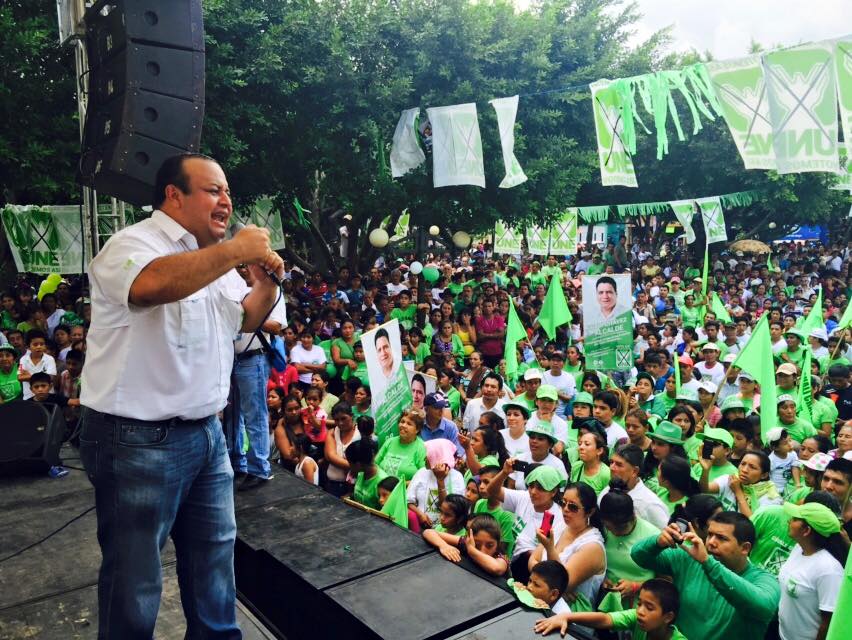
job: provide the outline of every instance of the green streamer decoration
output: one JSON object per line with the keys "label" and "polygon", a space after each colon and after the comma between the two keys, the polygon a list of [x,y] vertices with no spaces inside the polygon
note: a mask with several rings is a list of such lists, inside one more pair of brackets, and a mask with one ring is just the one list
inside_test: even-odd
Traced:
{"label": "green streamer decoration", "polygon": [[[597,223],[604,222],[613,217],[622,220],[628,217],[645,216],[666,213],[671,210],[671,201],[655,202],[578,207],[580,219],[587,223]],[[748,206],[758,200],[763,193],[759,190],[751,190],[725,194],[718,196],[723,207],[730,208]]]}
{"label": "green streamer decoration", "polygon": [[719,196],[722,206],[726,208],[735,207],[743,207],[748,206],[757,201],[763,193],[759,190],[750,190],[748,191],[744,191],[725,194]]}
{"label": "green streamer decoration", "polygon": [[578,209],[580,218],[587,223],[594,223],[603,222],[607,220],[609,216],[610,208],[609,204],[601,206],[579,207]]}
{"label": "green streamer decoration", "polygon": [[298,222],[302,227],[307,228],[309,227],[309,223],[305,216],[305,213],[309,213],[311,212],[303,208],[299,201],[297,197],[295,197],[293,203],[297,213]]}
{"label": "green streamer decoration", "polygon": [[659,213],[663,213],[669,210],[669,202],[652,202],[650,203],[640,203],[616,205],[619,218],[623,219],[628,216],[642,216],[653,215]]}

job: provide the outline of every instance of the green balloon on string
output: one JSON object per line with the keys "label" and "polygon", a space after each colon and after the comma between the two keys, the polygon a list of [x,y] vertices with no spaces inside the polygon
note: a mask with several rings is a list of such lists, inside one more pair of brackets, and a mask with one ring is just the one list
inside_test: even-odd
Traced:
{"label": "green balloon on string", "polygon": [[427,282],[432,283],[436,282],[439,278],[440,274],[439,270],[433,267],[424,267],[422,271],[422,275]]}

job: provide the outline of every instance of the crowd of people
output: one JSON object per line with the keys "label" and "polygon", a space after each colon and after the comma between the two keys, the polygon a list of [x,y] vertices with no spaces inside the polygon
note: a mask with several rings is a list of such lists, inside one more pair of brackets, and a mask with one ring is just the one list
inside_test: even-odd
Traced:
{"label": "crowd of people", "polygon": [[[512,579],[515,591],[556,614],[535,625],[541,633],[563,630],[569,622],[585,629],[632,630],[634,638],[825,638],[834,611],[852,531],[852,338],[840,321],[852,291],[849,269],[852,247],[781,243],[770,258],[722,250],[712,252],[706,284],[701,263],[683,247],[653,248],[624,238],[572,256],[498,256],[479,246],[457,257],[435,254],[427,262],[440,276],[424,286],[408,268],[411,260],[382,258],[363,275],[344,267],[332,274],[302,272],[286,264],[280,312],[264,322],[264,330],[282,339],[288,365],[258,380],[257,369],[241,374],[241,436],[233,456],[241,490],[256,487],[282,467],[331,493],[379,511],[402,482],[408,505],[408,526],[452,563],[466,556],[488,574]],[[80,376],[85,360],[89,307],[79,284],[62,281],[56,291],[39,297],[25,281],[1,297],[0,401],[52,402],[63,406],[71,433],[79,413]],[[630,272],[633,286],[634,366],[630,371],[598,371],[585,367],[582,277]],[[400,417],[395,434],[380,443],[375,439],[370,386],[360,335],[394,318],[400,322],[403,359],[436,389],[421,393]],[[761,424],[761,389],[754,376],[733,364],[762,316],[768,317],[776,375],[777,425]],[[560,281],[573,318],[551,341],[537,321],[551,278]],[[528,335],[517,346],[518,369],[509,373],[504,359],[507,315],[513,303]],[[238,337],[237,365],[265,350],[249,336]],[[820,326],[803,331],[801,325],[817,303],[823,311]],[[723,302],[726,319],[711,310],[712,292]],[[246,399],[257,393],[266,396],[265,407]]]}

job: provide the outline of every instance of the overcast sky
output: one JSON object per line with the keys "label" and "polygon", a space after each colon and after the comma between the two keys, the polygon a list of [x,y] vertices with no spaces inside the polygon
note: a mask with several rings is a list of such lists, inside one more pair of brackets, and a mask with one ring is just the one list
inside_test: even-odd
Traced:
{"label": "overcast sky", "polygon": [[716,59],[736,58],[748,53],[750,43],[753,39],[767,48],[771,48],[836,37],[852,32],[852,0],[637,0],[641,13],[645,15],[636,26],[637,39],[641,40],[660,28],[673,25],[673,50],[696,49],[701,52],[710,51]]}

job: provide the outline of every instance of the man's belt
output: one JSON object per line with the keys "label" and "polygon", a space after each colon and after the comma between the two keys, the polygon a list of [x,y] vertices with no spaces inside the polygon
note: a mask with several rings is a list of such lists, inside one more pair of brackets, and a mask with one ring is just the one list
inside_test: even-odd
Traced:
{"label": "man's belt", "polygon": [[264,350],[260,348],[254,349],[243,352],[236,354],[236,359],[239,361],[245,360],[251,357],[264,354]]}

